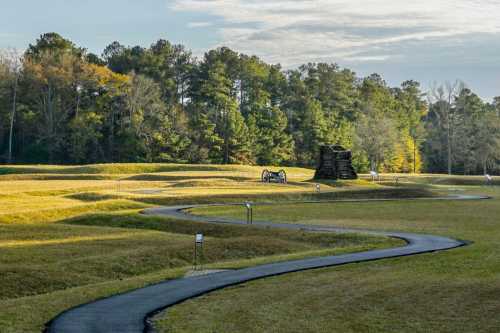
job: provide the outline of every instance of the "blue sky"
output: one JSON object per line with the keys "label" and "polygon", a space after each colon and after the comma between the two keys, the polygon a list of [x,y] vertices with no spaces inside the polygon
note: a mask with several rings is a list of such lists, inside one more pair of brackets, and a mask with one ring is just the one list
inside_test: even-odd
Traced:
{"label": "blue sky", "polygon": [[184,44],[200,56],[209,48],[224,45],[244,53],[255,54],[272,63],[281,62],[285,68],[292,68],[302,63],[319,61],[336,62],[363,75],[378,72],[393,86],[407,79],[419,80],[425,89],[435,82],[462,80],[486,100],[500,95],[500,2],[496,0],[423,0],[411,2],[396,0],[137,0],[18,0],[2,4],[0,14],[0,48],[12,47],[24,49],[42,33],[55,31],[92,51],[100,54],[106,45],[115,40],[127,45],[149,45],[160,38]]}

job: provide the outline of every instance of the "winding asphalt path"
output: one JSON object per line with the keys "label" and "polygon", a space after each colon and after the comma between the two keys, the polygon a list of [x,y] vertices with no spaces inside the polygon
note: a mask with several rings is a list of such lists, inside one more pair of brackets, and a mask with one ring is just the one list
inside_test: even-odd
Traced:
{"label": "winding asphalt path", "polygon": [[[63,312],[47,324],[47,333],[107,333],[112,332],[129,333],[151,332],[152,328],[149,321],[152,316],[162,310],[186,300],[215,290],[253,280],[293,272],[339,265],[432,252],[451,249],[466,245],[463,241],[438,236],[398,232],[388,232],[307,225],[259,222],[255,222],[254,226],[312,231],[316,232],[357,233],[386,236],[403,239],[407,242],[406,246],[347,254],[297,260],[261,265],[237,270],[220,272],[208,275],[188,277],[167,281],[79,306]],[[216,223],[247,224],[243,221],[218,218],[217,219],[191,215],[185,212],[185,209],[208,205],[191,205],[148,209],[144,213],[150,215],[159,215],[206,223]],[[487,199],[487,197],[473,196],[454,196],[450,197],[435,198],[432,200],[470,200]],[[399,199],[369,199],[365,200],[340,200],[341,202],[380,201],[391,201]]]}

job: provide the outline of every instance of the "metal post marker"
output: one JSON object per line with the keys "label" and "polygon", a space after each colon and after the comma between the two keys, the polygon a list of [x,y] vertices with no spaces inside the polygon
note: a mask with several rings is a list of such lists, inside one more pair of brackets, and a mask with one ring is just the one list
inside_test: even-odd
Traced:
{"label": "metal post marker", "polygon": [[203,260],[203,246],[204,238],[203,234],[196,234],[195,237],[194,251],[193,266],[193,270],[202,270]]}
{"label": "metal post marker", "polygon": [[376,178],[379,182],[380,178],[379,175],[376,171],[372,170],[371,172],[370,170],[370,174],[373,182],[374,181],[375,181]]}
{"label": "metal post marker", "polygon": [[247,224],[253,224],[253,208],[251,203],[246,201],[245,206],[247,209]]}
{"label": "metal post marker", "polygon": [[486,184],[487,185],[492,185],[492,178],[489,174],[485,174]]}

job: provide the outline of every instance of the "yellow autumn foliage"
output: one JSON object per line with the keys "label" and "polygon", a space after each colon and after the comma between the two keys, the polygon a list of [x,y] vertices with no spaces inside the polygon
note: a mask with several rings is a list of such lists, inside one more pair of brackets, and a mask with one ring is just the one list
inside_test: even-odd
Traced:
{"label": "yellow autumn foliage", "polygon": [[[383,166],[384,172],[401,173],[413,173],[415,168],[416,173],[420,173],[422,166],[421,155],[418,146],[416,146],[414,140],[408,134],[402,134],[402,140],[397,144],[396,144],[392,153],[386,160]],[[415,159],[415,165],[413,164]]]}
{"label": "yellow autumn foliage", "polygon": [[112,71],[107,67],[94,64],[86,64],[85,69],[87,76],[93,79],[101,88],[105,88],[111,92],[115,92],[122,91],[130,82],[130,76],[117,73]]}

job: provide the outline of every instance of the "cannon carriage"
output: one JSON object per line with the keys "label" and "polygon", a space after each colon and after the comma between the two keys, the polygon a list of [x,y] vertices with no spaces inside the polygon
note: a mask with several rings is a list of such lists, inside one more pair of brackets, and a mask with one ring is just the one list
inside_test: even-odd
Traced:
{"label": "cannon carriage", "polygon": [[276,172],[270,171],[266,169],[264,169],[261,176],[261,181],[267,183],[279,183],[286,184],[287,182],[287,176],[285,170],[282,169]]}

